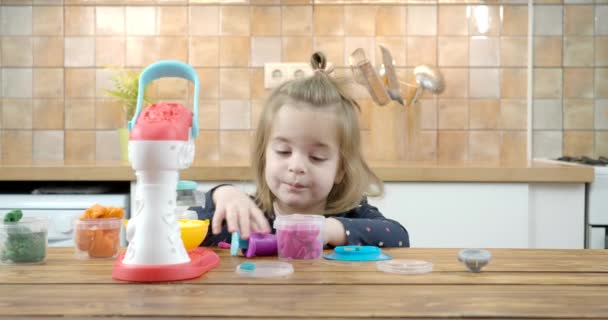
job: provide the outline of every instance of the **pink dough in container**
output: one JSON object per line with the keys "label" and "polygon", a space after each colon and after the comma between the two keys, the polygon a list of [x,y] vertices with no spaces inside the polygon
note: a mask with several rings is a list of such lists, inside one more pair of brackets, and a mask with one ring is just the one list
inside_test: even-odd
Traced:
{"label": "pink dough in container", "polygon": [[279,258],[284,259],[317,259],[321,258],[323,251],[323,232],[325,217],[318,215],[312,215],[290,214],[292,215],[277,216],[274,222],[274,227],[276,230],[278,254]]}

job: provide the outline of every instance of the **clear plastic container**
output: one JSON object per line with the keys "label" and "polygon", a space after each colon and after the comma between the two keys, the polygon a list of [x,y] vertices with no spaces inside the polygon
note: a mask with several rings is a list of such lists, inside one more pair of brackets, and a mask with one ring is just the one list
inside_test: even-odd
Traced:
{"label": "clear plastic container", "polygon": [[103,219],[87,219],[83,220],[79,219],[74,219],[74,236],[75,256],[79,259],[88,259],[93,258],[95,259],[114,258],[118,256],[120,245],[120,232],[122,223],[120,218],[105,218]]}
{"label": "clear plastic container", "polygon": [[46,218],[32,217],[25,217],[17,222],[0,222],[0,264],[38,264],[45,263],[48,243],[48,221]]}
{"label": "clear plastic container", "polygon": [[278,216],[273,223],[276,230],[278,255],[280,259],[317,259],[321,258],[323,251],[323,234],[325,218],[319,215],[311,215],[291,214],[293,215]]}

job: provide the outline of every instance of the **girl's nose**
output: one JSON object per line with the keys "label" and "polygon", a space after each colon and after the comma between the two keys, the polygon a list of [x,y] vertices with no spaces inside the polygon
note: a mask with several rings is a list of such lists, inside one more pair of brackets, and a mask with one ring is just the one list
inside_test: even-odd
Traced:
{"label": "girl's nose", "polygon": [[305,162],[301,157],[297,155],[293,155],[290,160],[288,168],[289,172],[291,172],[297,174],[302,174],[306,172],[305,166]]}

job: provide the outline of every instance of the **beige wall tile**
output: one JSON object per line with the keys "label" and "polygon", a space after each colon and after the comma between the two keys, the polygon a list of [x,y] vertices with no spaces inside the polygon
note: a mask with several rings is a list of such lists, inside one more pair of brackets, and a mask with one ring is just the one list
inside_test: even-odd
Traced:
{"label": "beige wall tile", "polygon": [[593,131],[564,131],[564,147],[563,154],[571,156],[593,156],[594,139],[594,135]]}
{"label": "beige wall tile", "polygon": [[199,131],[199,137],[195,141],[195,148],[196,152],[195,157],[194,164],[200,164],[206,161],[216,161],[220,159],[219,146],[219,131],[210,131],[206,130],[204,131]]}
{"label": "beige wall tile", "polygon": [[219,105],[217,100],[199,100],[199,128],[203,130],[215,130],[219,129],[219,120],[220,114],[219,109]]}
{"label": "beige wall tile", "polygon": [[315,11],[313,16],[314,22],[314,31],[315,35],[320,35],[324,36],[333,35],[344,35],[344,6],[319,6],[315,7]]}
{"label": "beige wall tile", "polygon": [[220,37],[220,66],[227,66],[232,67],[239,66],[244,67],[249,65],[249,59],[251,50],[250,45],[250,41],[249,37],[239,37],[236,36],[232,37]]}
{"label": "beige wall tile", "polygon": [[420,120],[420,128],[424,130],[436,130],[438,127],[438,108],[437,104],[438,104],[436,99],[422,99],[412,108],[419,108]]}
{"label": "beige wall tile", "polygon": [[528,10],[527,6],[513,5],[506,5],[502,7],[503,11],[502,28],[501,33],[502,35],[517,36],[524,36],[528,34]]}
{"label": "beige wall tile", "polygon": [[282,57],[282,42],[280,37],[251,37],[251,65],[255,67],[263,67],[265,63],[276,62],[280,62]]}
{"label": "beige wall tile", "polygon": [[246,68],[231,68],[229,69],[220,69],[220,98],[225,99],[250,99],[249,70]]}
{"label": "beige wall tile", "polygon": [[95,84],[95,69],[87,68],[65,68],[65,94],[66,98],[77,98],[94,97],[96,85]]}
{"label": "beige wall tile", "polygon": [[[535,7],[534,14],[534,35],[562,35],[563,6],[559,5],[548,5],[546,6],[539,6]],[[527,22],[523,25],[527,26]]]}
{"label": "beige wall tile", "polygon": [[585,100],[575,100],[569,99],[564,101],[564,129],[568,130],[577,129],[582,129],[593,130],[594,126],[594,101],[589,99]]}
{"label": "beige wall tile", "polygon": [[407,10],[407,24],[406,29],[408,35],[429,36],[437,35],[437,6],[433,5],[409,6]]}
{"label": "beige wall tile", "polygon": [[189,6],[190,13],[190,17],[189,30],[190,35],[197,36],[215,36],[219,35],[219,7],[215,6]]}
{"label": "beige wall tile", "polygon": [[594,80],[595,88],[595,97],[598,98],[608,98],[608,68],[595,68],[595,82]]}
{"label": "beige wall tile", "polygon": [[252,100],[251,103],[251,129],[257,129],[261,113],[262,113],[264,107],[265,101],[266,100]]}
{"label": "beige wall tile", "polygon": [[220,34],[223,35],[229,35],[248,36],[250,33],[250,6],[222,6],[220,9],[220,25],[221,23]]}
{"label": "beige wall tile", "polygon": [[604,157],[608,157],[608,132],[604,131],[598,131],[600,132],[595,132],[595,157],[604,156]]}
{"label": "beige wall tile", "polygon": [[469,152],[468,159],[472,161],[487,162],[497,162],[500,160],[501,138],[500,132],[496,131],[471,131],[469,134]]}
{"label": "beige wall tile", "polygon": [[126,37],[126,65],[130,67],[144,67],[158,60],[159,54],[159,38],[153,37]]}
{"label": "beige wall tile", "polygon": [[33,131],[33,154],[32,156],[33,160],[63,160],[64,156],[64,132],[61,130],[43,130],[41,131]]}
{"label": "beige wall tile", "polygon": [[282,37],[282,62],[308,62],[310,58],[313,53],[313,45],[311,37]]}
{"label": "beige wall tile", "polygon": [[502,11],[500,6],[475,5],[473,6],[469,6],[470,13],[469,22],[469,33],[473,35],[490,35],[497,36],[500,32],[500,24],[503,19],[501,19]]}
{"label": "beige wall tile", "polygon": [[32,131],[12,130],[6,130],[2,132],[2,161],[6,164],[23,164],[30,163],[32,159]]}
{"label": "beige wall tile", "polygon": [[64,72],[63,68],[35,68],[33,71],[33,98],[62,98],[64,95]]}
{"label": "beige wall tile", "polygon": [[159,53],[158,60],[176,60],[184,62],[188,62],[188,41],[187,37],[157,37],[159,48]]}
{"label": "beige wall tile", "polygon": [[190,64],[196,67],[199,66],[204,66],[215,67],[219,65],[219,37],[191,37],[189,44],[189,60]]}
{"label": "beige wall tile", "polygon": [[[608,6],[604,5],[596,5],[595,10],[595,35],[608,35]],[[601,0],[603,4],[608,3],[603,0]],[[599,2],[595,2],[600,4],[599,0],[595,0]]]}
{"label": "beige wall tile", "polygon": [[351,6],[347,5],[344,10],[345,34],[352,36],[372,36],[376,34],[375,30],[377,7],[375,6]]}
{"label": "beige wall tile", "polygon": [[114,129],[124,127],[126,126],[127,119],[121,103],[113,99],[97,99],[95,102],[95,129]]}
{"label": "beige wall tile", "polygon": [[437,158],[437,131],[433,130],[429,130],[427,131],[421,131],[418,135],[414,148],[410,152],[411,158],[416,161],[435,161]]}
{"label": "beige wall tile", "polygon": [[7,6],[2,8],[1,13],[0,26],[3,31],[2,34],[5,35],[32,35],[32,24],[33,20],[32,17],[33,15],[31,6]]}
{"label": "beige wall tile", "polygon": [[512,130],[525,130],[527,126],[527,107],[526,100],[501,100],[501,109],[499,125],[499,129]]}
{"label": "beige wall tile", "polygon": [[[162,101],[187,101],[186,105],[191,106],[191,103],[188,94],[188,86],[191,82],[189,80],[178,78],[164,78],[162,79],[158,79],[154,81],[157,85],[157,97]],[[199,96],[200,94],[200,86],[199,88]]]}
{"label": "beige wall tile", "polygon": [[95,131],[75,130],[65,130],[65,156],[64,158],[66,162],[89,161],[95,160]]}
{"label": "beige wall tile", "polygon": [[[95,96],[99,98],[107,98],[106,90],[110,90],[115,87],[112,83],[111,79],[114,71],[110,69],[105,69],[99,68],[95,70]],[[153,83],[156,84],[156,81]]]}
{"label": "beige wall tile", "polygon": [[439,36],[446,35],[469,35],[468,25],[469,25],[467,10],[468,10],[466,5],[452,5],[448,6],[444,5],[440,5],[438,8],[438,28],[437,32]]}
{"label": "beige wall tile", "polygon": [[558,157],[562,155],[563,143],[563,135],[562,131],[534,131],[533,134],[533,147],[532,149],[534,158],[554,158]]}
{"label": "beige wall tile", "polygon": [[591,68],[564,68],[564,96],[567,98],[593,98],[594,94],[593,85],[594,70]]}
{"label": "beige wall tile", "polygon": [[[386,6],[380,6],[377,8],[376,19],[376,25],[375,27],[377,36],[404,36],[406,33],[405,25],[406,27],[406,14],[407,14],[405,6],[388,5]],[[317,12],[315,12],[316,17]],[[315,31],[316,34],[316,28]]]}
{"label": "beige wall tile", "polygon": [[593,66],[594,58],[593,49],[594,51],[594,41],[593,37],[577,37],[574,36],[570,37],[564,37],[564,66]]}
{"label": "beige wall tile", "polygon": [[433,66],[437,66],[437,41],[435,37],[407,37],[407,45],[406,62],[408,66],[415,66],[423,64],[427,64]]}
{"label": "beige wall tile", "polygon": [[534,39],[534,67],[560,67],[562,64],[562,36],[536,36]]}
{"label": "beige wall tile", "polygon": [[467,69],[463,68],[442,68],[441,71],[443,75],[445,83],[445,91],[441,94],[442,98],[464,98],[468,97],[468,73]]}
{"label": "beige wall tile", "polygon": [[493,68],[476,69],[471,68],[469,71],[469,96],[473,98],[500,98],[499,69]]}
{"label": "beige wall tile", "polygon": [[64,42],[63,37],[37,37],[33,39],[33,65],[37,67],[63,67],[64,63]]}
{"label": "beige wall tile", "polygon": [[312,35],[312,6],[282,6],[282,33],[284,36],[289,35]]}
{"label": "beige wall tile", "polygon": [[500,69],[501,75],[501,98],[527,98],[527,69],[521,68],[504,68]]}
{"label": "beige wall tile", "polygon": [[157,34],[156,29],[157,22],[156,13],[156,7],[140,6],[126,6],[125,18],[126,34],[129,35],[136,36],[149,35],[149,36]]}
{"label": "beige wall tile", "polygon": [[251,154],[252,133],[248,130],[232,130],[230,131],[220,131],[219,136],[220,155],[220,159],[225,160],[232,160],[249,161]]}
{"label": "beige wall tile", "polygon": [[99,67],[116,66],[125,66],[125,56],[126,48],[125,39],[122,37],[96,37],[95,42],[95,65]]}
{"label": "beige wall tile", "polygon": [[219,69],[215,68],[198,68],[196,69],[199,79],[200,86],[199,89],[199,98],[204,99],[215,99],[219,97]]}
{"label": "beige wall tile", "polygon": [[249,101],[245,100],[221,100],[220,104],[219,125],[221,130],[239,130],[250,129],[251,119],[251,107]]}
{"label": "beige wall tile", "polygon": [[63,7],[59,6],[33,6],[33,23],[32,30],[34,35],[56,36],[64,34],[64,18],[63,16],[64,12]]}
{"label": "beige wall tile", "polygon": [[525,131],[506,131],[502,133],[502,142],[500,148],[500,156],[501,164],[506,165],[512,165],[520,163],[525,163],[527,160],[527,139]]}
{"label": "beige wall tile", "polygon": [[[524,67],[528,65],[528,39],[521,37],[500,37],[500,65],[504,67]],[[561,60],[561,44],[559,48],[560,56],[560,62]]]}
{"label": "beige wall tile", "polygon": [[[8,98],[31,98],[32,96],[33,77],[31,68],[3,68],[2,71],[2,79],[5,79],[2,83],[2,96]],[[10,81],[6,80],[10,79]]]}
{"label": "beige wall tile", "polygon": [[188,31],[188,7],[184,6],[157,6],[157,29],[159,35],[186,35]]}
{"label": "beige wall tile", "polygon": [[439,66],[468,66],[469,62],[469,37],[438,37],[438,60]]}
{"label": "beige wall tile", "polygon": [[469,44],[469,65],[474,66],[499,66],[499,58],[500,54],[499,45],[500,42],[498,37],[471,37]]}
{"label": "beige wall tile", "polygon": [[439,99],[438,104],[438,128],[442,130],[443,129],[467,129],[469,116],[468,115],[468,100],[460,99],[462,100],[450,99],[451,100],[443,99]]}
{"label": "beige wall tile", "polygon": [[500,101],[496,99],[469,99],[469,123],[470,129],[497,129],[500,117]]}
{"label": "beige wall tile", "polygon": [[64,63],[66,67],[87,67],[95,65],[95,38],[91,37],[65,37],[64,48]]}
{"label": "beige wall tile", "polygon": [[115,130],[111,130],[109,131],[96,131],[95,142],[95,159],[103,161],[117,161],[121,159],[120,142],[119,144],[118,132]]}
{"label": "beige wall tile", "polygon": [[608,100],[595,100],[595,110],[594,108],[595,114],[594,120],[595,124],[594,127],[597,131],[597,129],[601,129],[603,130],[608,129]]}
{"label": "beige wall tile", "polygon": [[539,99],[547,99],[562,98],[562,68],[535,68],[533,72],[534,72],[533,85],[533,90],[534,98]]}
{"label": "beige wall tile", "polygon": [[1,118],[3,122],[1,127],[4,129],[32,129],[32,120],[33,116],[32,107],[32,100],[28,99],[8,99],[4,98],[2,104],[2,110],[3,114]]}
{"label": "beige wall tile", "polygon": [[95,11],[95,35],[125,35],[125,7],[98,6]]}
{"label": "beige wall tile", "polygon": [[438,161],[441,163],[449,163],[467,160],[468,148],[468,141],[469,131],[438,131]]}
{"label": "beige wall tile", "polygon": [[567,35],[593,35],[594,31],[594,5],[565,5],[564,8],[564,33]]}
{"label": "beige wall tile", "polygon": [[596,37],[595,38],[595,66],[601,66],[605,67],[608,66],[608,36],[598,37],[600,36]]}
{"label": "beige wall tile", "polygon": [[12,67],[31,67],[33,64],[33,60],[32,37],[2,37],[2,60],[3,66]]}
{"label": "beige wall tile", "polygon": [[325,54],[328,61],[334,64],[335,67],[345,66],[344,57],[344,37],[316,37],[313,39],[314,43],[313,47],[315,51],[321,51]]}
{"label": "beige wall tile", "polygon": [[533,129],[546,129],[559,130],[563,127],[562,122],[563,124],[562,100],[545,100],[547,99],[539,100],[533,100]]}
{"label": "beige wall tile", "polygon": [[406,47],[405,38],[401,37],[376,37],[376,42],[377,46],[376,53],[376,66],[379,66],[383,64],[382,56],[380,46],[381,45],[388,49],[391,53],[395,66],[400,67],[406,65],[406,59],[405,55],[406,51]]}
{"label": "beige wall tile", "polygon": [[258,99],[262,100],[266,99],[269,95],[271,90],[264,87],[264,68],[250,68],[250,81],[251,99]]}
{"label": "beige wall tile", "polygon": [[64,126],[64,99],[33,99],[33,108],[32,117],[33,115],[32,126],[33,129],[50,129],[63,130]]}
{"label": "beige wall tile", "polygon": [[[251,6],[251,34],[255,36],[276,36],[281,35],[281,8],[278,6]],[[336,19],[336,25],[340,25],[343,24],[343,17],[339,16]],[[320,11],[322,7],[320,7],[315,9]]]}
{"label": "beige wall tile", "polygon": [[95,18],[95,7],[91,6],[64,6],[65,36],[86,35],[91,35],[95,34],[96,19]]}
{"label": "beige wall tile", "polygon": [[95,128],[95,100],[91,99],[66,99],[65,104],[65,129],[91,129]]}

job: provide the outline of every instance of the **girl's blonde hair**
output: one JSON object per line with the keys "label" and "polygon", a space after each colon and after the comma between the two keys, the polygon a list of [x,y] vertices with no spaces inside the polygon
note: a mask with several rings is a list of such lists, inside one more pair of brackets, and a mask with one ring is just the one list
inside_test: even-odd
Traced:
{"label": "girl's blonde hair", "polygon": [[342,179],[334,185],[328,196],[325,214],[333,214],[347,211],[357,206],[364,196],[379,196],[383,194],[383,183],[372,171],[363,158],[360,146],[361,142],[357,113],[361,109],[356,101],[344,93],[343,82],[337,81],[331,78],[328,73],[325,56],[319,51],[311,56],[311,64],[315,74],[305,78],[288,81],[274,90],[268,99],[261,114],[254,140],[252,165],[256,176],[257,191],[254,198],[264,213],[269,213],[273,211],[273,203],[275,199],[265,179],[266,151],[269,141],[273,122],[279,109],[287,104],[301,108],[309,108],[313,110],[332,111],[336,116],[339,132],[339,153],[340,157],[338,169],[342,175]]}

